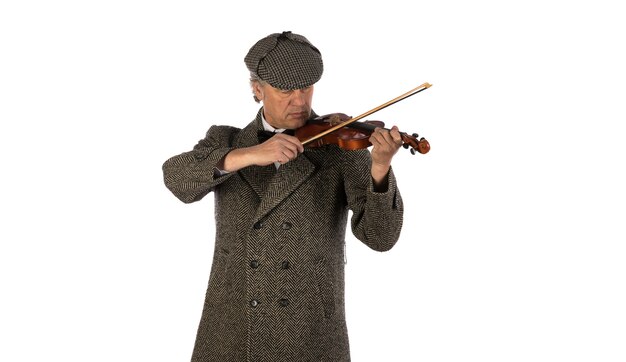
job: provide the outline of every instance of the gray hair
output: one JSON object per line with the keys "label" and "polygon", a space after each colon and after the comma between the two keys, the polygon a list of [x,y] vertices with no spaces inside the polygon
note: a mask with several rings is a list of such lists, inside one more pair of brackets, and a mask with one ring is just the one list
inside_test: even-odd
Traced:
{"label": "gray hair", "polygon": [[250,84],[252,91],[254,100],[256,103],[260,103],[260,99],[257,98],[253,88],[254,83],[257,83],[263,86],[267,83],[261,79],[258,75],[252,72],[250,72]]}

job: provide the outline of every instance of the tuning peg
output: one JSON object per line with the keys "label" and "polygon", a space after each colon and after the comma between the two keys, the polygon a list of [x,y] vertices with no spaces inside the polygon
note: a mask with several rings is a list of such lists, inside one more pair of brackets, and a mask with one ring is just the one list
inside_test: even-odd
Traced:
{"label": "tuning peg", "polygon": [[409,147],[410,146],[406,143],[403,143],[402,146],[403,148],[408,149]]}
{"label": "tuning peg", "polygon": [[417,133],[414,133],[411,135],[417,139],[419,136]]}
{"label": "tuning peg", "polygon": [[415,149],[413,148],[411,148],[410,151],[411,154],[414,155],[415,155]]}

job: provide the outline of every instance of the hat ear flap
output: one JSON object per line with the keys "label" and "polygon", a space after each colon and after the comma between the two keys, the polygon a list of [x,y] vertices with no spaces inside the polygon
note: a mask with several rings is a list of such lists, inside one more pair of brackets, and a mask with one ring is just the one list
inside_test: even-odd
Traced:
{"label": "hat ear flap", "polygon": [[305,45],[306,45],[311,48],[316,52],[321,55],[321,52],[305,37],[301,35],[292,33],[293,32],[287,31],[289,32],[283,32],[280,37],[278,38],[283,37],[296,41]]}

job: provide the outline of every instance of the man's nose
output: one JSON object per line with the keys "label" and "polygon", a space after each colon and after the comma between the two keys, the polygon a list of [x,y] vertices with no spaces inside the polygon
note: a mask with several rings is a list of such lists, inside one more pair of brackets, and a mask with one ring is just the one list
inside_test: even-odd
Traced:
{"label": "man's nose", "polygon": [[300,89],[296,89],[292,94],[292,104],[298,106],[300,106],[306,104],[306,95],[304,91]]}

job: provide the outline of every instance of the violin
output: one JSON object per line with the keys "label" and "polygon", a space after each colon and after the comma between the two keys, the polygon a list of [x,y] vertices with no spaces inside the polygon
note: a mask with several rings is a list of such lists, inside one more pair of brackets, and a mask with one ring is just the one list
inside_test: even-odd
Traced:
{"label": "violin", "polygon": [[[378,127],[384,128],[384,123],[380,121],[369,121],[359,122],[357,121],[372,114],[397,102],[420,92],[430,87],[430,83],[425,83],[379,106],[356,117],[350,117],[342,113],[334,113],[318,117],[308,121],[305,125],[295,130],[295,136],[301,141],[303,145],[310,147],[319,147],[330,144],[335,144],[344,149],[349,150],[363,149],[371,146],[369,139],[370,135]],[[430,143],[424,138],[419,138],[418,134],[414,133],[411,135],[400,131],[404,149],[409,149],[413,155],[417,152],[425,155],[430,149]]]}
{"label": "violin", "polygon": [[[305,142],[314,136],[327,130],[352,118],[342,113],[334,113],[315,118],[307,122],[305,126],[295,130],[295,135],[305,146],[312,147],[321,147],[328,144],[336,144],[341,148],[347,150],[355,150],[367,148],[371,146],[369,138],[376,128],[384,128],[384,122],[376,120],[370,120],[362,122],[352,122],[340,128],[321,137],[313,139],[305,144]],[[401,145],[406,149],[410,148],[411,153],[415,154],[416,151],[422,154],[426,153],[430,150],[430,146],[427,140],[415,133],[411,135],[400,131],[403,144]]]}

